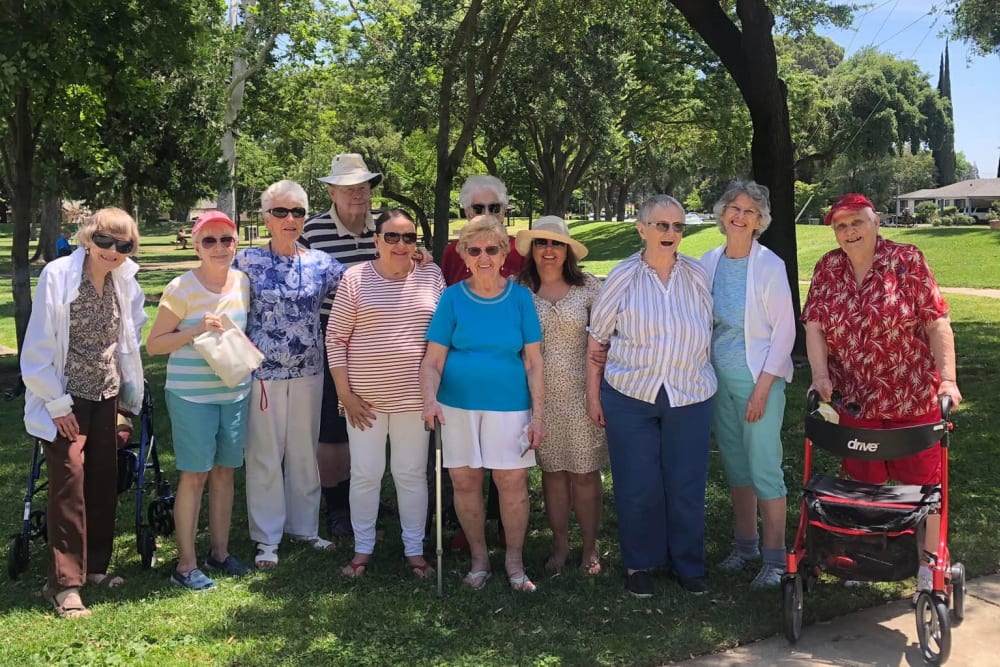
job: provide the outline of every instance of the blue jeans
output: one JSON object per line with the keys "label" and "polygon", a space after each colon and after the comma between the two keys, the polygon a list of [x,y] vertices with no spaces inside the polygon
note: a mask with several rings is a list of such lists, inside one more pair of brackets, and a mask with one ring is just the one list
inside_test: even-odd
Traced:
{"label": "blue jeans", "polygon": [[602,380],[601,400],[605,418],[623,564],[627,569],[670,568],[681,578],[704,577],[705,492],[707,476],[712,405],[711,399],[683,407],[671,407],[665,390],[661,388],[653,404],[627,397]]}

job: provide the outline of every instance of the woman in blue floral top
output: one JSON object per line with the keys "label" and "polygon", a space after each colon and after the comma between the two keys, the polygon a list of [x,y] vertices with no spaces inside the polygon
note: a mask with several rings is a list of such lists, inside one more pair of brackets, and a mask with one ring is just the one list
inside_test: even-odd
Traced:
{"label": "woman in blue floral top", "polygon": [[251,304],[247,333],[266,358],[254,374],[246,449],[246,488],[251,539],[257,543],[256,567],[263,570],[278,564],[277,549],[283,535],[322,550],[332,550],[333,544],[318,537],[318,519],[321,490],[316,458],[324,369],[322,350],[324,334],[320,327],[319,310],[326,296],[336,289],[345,268],[323,251],[306,249],[296,241],[302,232],[308,204],[307,194],[299,184],[284,179],[268,187],[261,196],[263,217],[271,238],[266,246],[247,248],[236,257],[234,265],[250,278]]}

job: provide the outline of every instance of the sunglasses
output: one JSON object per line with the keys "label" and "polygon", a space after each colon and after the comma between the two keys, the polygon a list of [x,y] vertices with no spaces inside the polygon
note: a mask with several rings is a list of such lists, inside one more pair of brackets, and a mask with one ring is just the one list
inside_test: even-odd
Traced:
{"label": "sunglasses", "polygon": [[481,204],[472,204],[470,207],[476,215],[482,215],[487,209],[491,214],[496,214],[500,212],[504,204],[495,202],[487,205]]}
{"label": "sunglasses", "polygon": [[489,256],[496,256],[500,251],[499,246],[491,245],[490,246],[482,247],[471,246],[466,248],[466,253],[472,257],[477,257],[484,252]]}
{"label": "sunglasses", "polygon": [[237,240],[234,236],[226,235],[218,238],[211,236],[201,238],[198,242],[204,249],[211,249],[218,242],[227,247],[235,246]]}
{"label": "sunglasses", "polygon": [[128,254],[132,252],[135,247],[135,242],[132,240],[124,240],[118,239],[110,235],[98,232],[95,232],[92,236],[92,242],[99,248],[104,249],[108,249],[114,246],[117,252],[121,254]]}
{"label": "sunglasses", "polygon": [[551,246],[555,248],[563,248],[567,246],[566,242],[551,239],[541,238],[534,238],[533,243],[534,247],[539,247],[539,248]]}
{"label": "sunglasses", "polygon": [[672,231],[681,234],[685,231],[685,223],[681,222],[656,222],[654,223],[647,223],[648,225],[653,226],[659,231],[665,233]]}
{"label": "sunglasses", "polygon": [[386,232],[381,234],[382,240],[389,245],[393,245],[397,244],[401,241],[407,245],[415,245],[419,236],[414,232],[403,233],[395,232]]}
{"label": "sunglasses", "polygon": [[306,214],[306,209],[302,207],[287,208],[285,207],[275,207],[267,210],[266,212],[277,218],[286,218],[290,214],[295,218],[304,218]]}

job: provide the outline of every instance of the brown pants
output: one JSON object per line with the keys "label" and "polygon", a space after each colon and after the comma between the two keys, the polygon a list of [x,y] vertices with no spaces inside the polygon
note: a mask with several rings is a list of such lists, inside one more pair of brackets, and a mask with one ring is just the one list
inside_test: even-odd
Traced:
{"label": "brown pants", "polygon": [[117,501],[117,434],[116,430],[117,396],[97,402],[74,397],[73,412],[79,424],[80,434],[72,443],[59,435],[53,443],[45,443],[48,483],[47,527],[50,554],[49,585],[58,589],[83,586],[87,573],[106,573],[111,559],[114,538]]}

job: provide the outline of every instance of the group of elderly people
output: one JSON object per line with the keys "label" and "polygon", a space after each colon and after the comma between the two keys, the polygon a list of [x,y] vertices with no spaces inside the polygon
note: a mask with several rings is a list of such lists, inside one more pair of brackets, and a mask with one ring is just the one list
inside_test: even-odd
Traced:
{"label": "group of elderly people", "polygon": [[[612,270],[603,284],[578,265],[588,252],[559,217],[545,216],[512,239],[501,222],[507,189],[494,177],[473,177],[462,195],[470,216],[440,271],[418,247],[418,228],[408,212],[393,208],[370,221],[349,211],[381,179],[351,154],[335,157],[329,182],[334,206],[303,235],[309,198],[294,181],[275,182],[260,197],[269,243],[237,252],[237,226],[220,211],[201,216],[190,233],[200,264],[167,284],[146,343],[149,354],[168,354],[165,391],[180,479],[174,509],[179,558],[170,580],[195,592],[215,588],[210,572],[241,576],[250,570],[228,551],[236,469],[246,461],[247,507],[257,569],[275,567],[283,537],[326,551],[335,545],[319,536],[319,498],[326,495],[332,531],[354,535],[354,555],[341,571],[348,578],[366,575],[374,547],[387,454],[397,494],[405,565],[419,579],[433,573],[423,555],[428,500],[426,428],[440,428],[458,518],[472,557],[463,585],[481,590],[492,576],[485,529],[484,472],[493,474],[505,541],[504,569],[513,591],[535,592],[522,555],[529,514],[528,470],[539,464],[552,544],[545,570],[558,573],[569,559],[569,512],[575,513],[582,542],[579,569],[590,576],[600,573],[601,468],[610,460],[626,591],[639,598],[653,595],[652,570],[663,570],[690,594],[706,593],[704,535],[710,433],[715,434],[733,500],[734,543],[719,568],[735,572],[762,560],[752,586],[775,586],[784,572],[786,499],[780,435],[795,332],[790,290],[783,261],[757,241],[770,222],[768,190],[752,181],[731,183],[714,209],[725,242],[696,260],[679,252],[685,229],[685,210],[675,198],[659,194],[641,205],[636,226],[643,247]],[[140,241],[134,220],[120,209],[101,209],[82,226],[74,254],[51,262],[41,273],[21,362],[27,389],[25,419],[29,432],[47,442],[50,573],[43,594],[61,617],[86,616],[80,586],[124,583],[109,567],[114,529],[116,412],[137,413],[143,381],[139,354],[143,298],[131,259]],[[948,309],[919,250],[882,239],[872,203],[856,194],[835,201],[828,218],[840,247],[820,259],[803,314],[814,387],[828,401],[836,388],[858,410],[845,418],[868,428],[938,420],[937,394],[960,401]],[[259,368],[234,386],[224,383],[192,345],[195,338],[228,326],[241,328],[265,356]],[[941,477],[932,452],[883,465],[845,468],[852,477],[871,482],[933,483]],[[194,547],[204,485],[208,484],[210,549],[200,563]],[[328,470],[348,461],[349,479],[323,480],[323,447],[345,447],[326,455]],[[932,523],[927,542],[930,555],[936,542]],[[349,529],[336,516],[348,507]]]}

